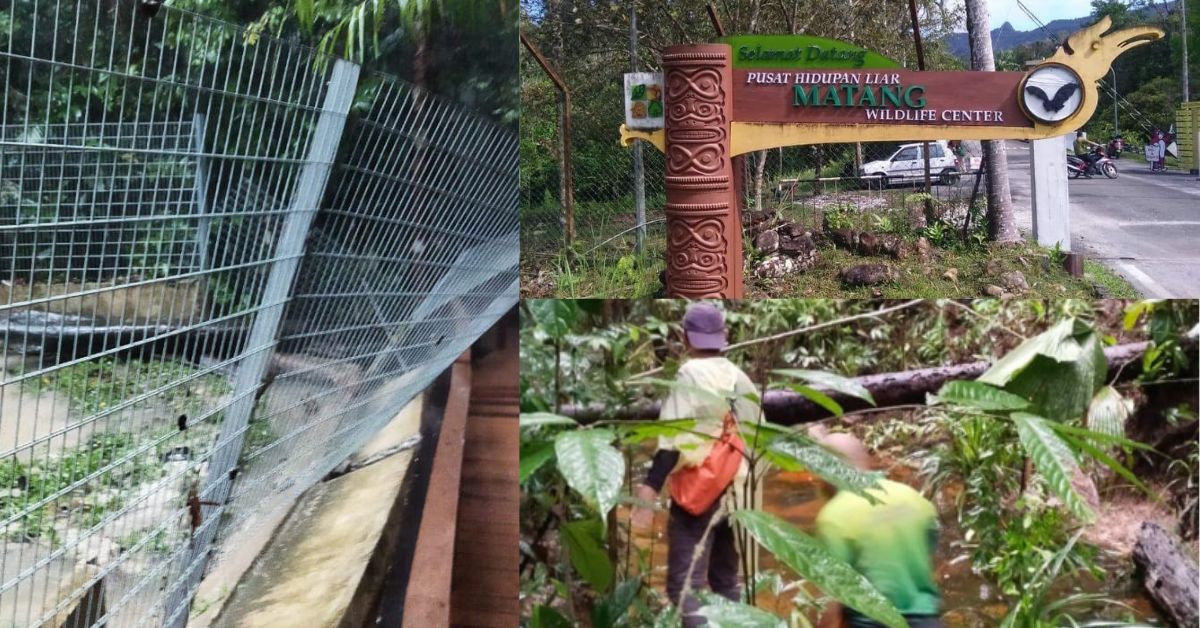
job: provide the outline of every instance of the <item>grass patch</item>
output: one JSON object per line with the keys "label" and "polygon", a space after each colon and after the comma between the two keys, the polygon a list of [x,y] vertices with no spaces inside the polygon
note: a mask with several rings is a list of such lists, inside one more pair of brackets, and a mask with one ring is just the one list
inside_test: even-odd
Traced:
{"label": "grass patch", "polygon": [[[83,416],[91,416],[133,398],[180,381],[194,374],[197,369],[185,363],[171,360],[157,361],[143,361],[137,360],[119,361],[112,358],[104,358],[68,366],[52,371],[37,382],[66,395],[75,414]],[[172,386],[152,398],[176,412],[194,412],[202,408],[206,402],[226,394],[231,387],[223,376],[210,373],[185,383]]]}
{"label": "grass patch", "polygon": [[[158,448],[139,449],[154,436],[144,441],[134,434],[118,432],[107,432],[91,436],[86,444],[46,458],[24,463],[13,457],[0,464],[0,518],[20,517],[18,524],[7,529],[11,540],[44,539],[55,545],[59,541],[53,524],[58,517],[70,517],[74,527],[90,528],[100,523],[107,514],[121,509],[137,485],[160,478],[163,474]],[[90,478],[78,487],[40,507],[33,507],[37,503],[85,479]],[[129,457],[111,468],[106,467]]]}
{"label": "grass patch", "polygon": [[[748,281],[747,296],[754,298],[781,297],[814,297],[867,298],[875,296],[877,290],[886,298],[939,298],[984,296],[987,285],[1000,285],[1000,275],[1017,269],[1023,274],[1031,289],[1025,296],[1095,298],[1094,281],[1105,286],[1112,297],[1133,297],[1137,294],[1129,284],[1098,264],[1087,264],[1084,278],[1072,278],[1063,268],[1051,264],[1049,250],[1027,243],[1017,246],[998,246],[934,249],[934,259],[928,262],[912,257],[902,260],[861,257],[829,245],[820,246],[821,257],[816,267],[806,273],[783,279],[752,279]],[[895,270],[895,280],[882,286],[849,288],[842,285],[837,275],[843,268],[860,263],[885,263]],[[946,277],[945,273],[952,268],[957,269],[957,280]],[[990,262],[994,275],[986,272]]]}

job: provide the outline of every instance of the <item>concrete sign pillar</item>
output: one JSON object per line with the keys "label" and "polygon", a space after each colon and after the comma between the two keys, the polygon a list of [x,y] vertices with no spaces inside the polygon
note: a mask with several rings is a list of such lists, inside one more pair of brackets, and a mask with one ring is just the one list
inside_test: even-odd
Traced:
{"label": "concrete sign pillar", "polygon": [[1071,146],[1071,134],[1062,136],[1032,141],[1030,165],[1033,231],[1036,240],[1041,246],[1052,247],[1058,245],[1062,251],[1070,251],[1069,197],[1066,167],[1066,149]]}
{"label": "concrete sign pillar", "polygon": [[664,126],[666,163],[667,293],[669,297],[702,298],[742,298],[743,290],[742,233],[735,201],[730,140],[732,113],[731,47],[725,44],[698,44],[668,47],[663,56],[666,111]]}

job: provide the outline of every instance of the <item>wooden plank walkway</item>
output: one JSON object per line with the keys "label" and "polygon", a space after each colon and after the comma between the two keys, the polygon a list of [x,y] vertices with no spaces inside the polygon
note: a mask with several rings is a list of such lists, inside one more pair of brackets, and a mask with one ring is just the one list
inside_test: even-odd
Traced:
{"label": "wooden plank walkway", "polygon": [[518,543],[519,529],[519,437],[518,344],[514,328],[500,349],[475,360],[472,366],[472,384],[460,482],[451,590],[451,626],[464,628],[510,628],[519,625]]}

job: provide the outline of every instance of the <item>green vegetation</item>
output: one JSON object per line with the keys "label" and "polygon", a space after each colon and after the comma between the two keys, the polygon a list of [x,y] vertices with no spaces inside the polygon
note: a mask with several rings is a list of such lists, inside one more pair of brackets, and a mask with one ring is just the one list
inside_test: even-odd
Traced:
{"label": "green vegetation", "polygon": [[229,392],[229,383],[221,374],[209,373],[192,379],[197,369],[183,362],[165,359],[156,361],[124,360],[103,358],[70,365],[52,371],[33,384],[44,385],[66,395],[74,414],[82,417],[91,416],[163,387],[168,387],[154,396],[154,402],[173,412],[193,412]]}
{"label": "green vegetation", "polygon": [[[55,545],[59,540],[53,521],[60,517],[69,517],[70,525],[86,528],[96,525],[109,514],[122,508],[138,485],[161,477],[163,469],[157,448],[147,445],[171,433],[172,429],[165,429],[162,434],[134,434],[118,432],[107,432],[94,435],[83,445],[23,463],[14,456],[0,465],[0,487],[4,487],[4,493],[0,495],[0,518],[20,516],[19,525],[8,528],[11,540],[44,539]],[[30,509],[31,504],[49,500],[44,506]]]}
{"label": "green vegetation", "polygon": [[[861,432],[892,477],[920,487],[943,510],[937,561],[969,562],[955,569],[1000,597],[944,599],[948,627],[971,626],[970,615],[1003,604],[1003,615],[987,615],[986,625],[1026,628],[1146,621],[1144,611],[1125,605],[1133,590],[1109,548],[1093,544],[1090,523],[1109,520],[1112,499],[1141,501],[1194,520],[1193,474],[1200,451],[1192,442],[1182,454],[1153,450],[1144,440],[1164,421],[1195,423],[1195,353],[1179,341],[1200,319],[1196,302],[1151,302],[1004,300],[888,302],[781,299],[724,303],[732,350],[727,354],[766,389],[792,389],[833,413],[827,429]],[[592,626],[677,625],[678,616],[654,585],[655,538],[637,540],[628,520],[631,486],[639,480],[653,439],[690,430],[692,421],[629,421],[628,409],[663,394],[682,358],[678,326],[686,301],[526,301],[522,304],[521,399],[521,589],[523,614],[532,626],[557,626],[590,619]],[[722,626],[808,626],[828,603],[838,600],[889,625],[897,621],[890,603],[843,573],[852,568],[829,555],[792,511],[817,496],[789,495],[771,503],[772,468],[808,472],[843,490],[861,492],[879,477],[847,467],[815,444],[808,432],[751,418],[740,425],[757,477],[766,477],[768,504],[753,503],[732,515],[754,544],[773,557],[778,569],[746,572],[747,592],[740,604],[702,596],[703,614]],[[922,404],[873,409],[875,398],[850,377],[967,362],[982,358],[992,364],[978,379],[946,382]],[[1103,346],[1150,340],[1139,365],[1109,370]],[[604,408],[583,422],[555,413],[568,404]],[[1177,385],[1183,399],[1161,408],[1144,396]],[[848,413],[821,390],[854,397],[866,408]],[[1136,473],[1126,461],[1147,460]]]}

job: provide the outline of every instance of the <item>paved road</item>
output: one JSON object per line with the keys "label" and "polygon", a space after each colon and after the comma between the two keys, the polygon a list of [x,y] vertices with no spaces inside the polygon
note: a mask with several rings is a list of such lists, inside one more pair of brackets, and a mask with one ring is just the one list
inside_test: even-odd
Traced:
{"label": "paved road", "polygon": [[[1152,175],[1144,163],[1121,160],[1117,162],[1120,175],[1118,179],[1093,178],[1069,181],[1071,212],[1072,250],[1085,253],[1089,258],[1103,261],[1148,297],[1200,297],[1200,181],[1196,176],[1176,173]],[[1019,227],[1026,232],[1032,229],[1029,172],[1029,145],[1021,142],[1008,142],[1011,186]]]}

